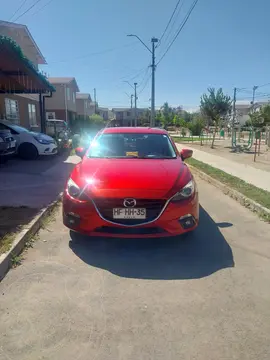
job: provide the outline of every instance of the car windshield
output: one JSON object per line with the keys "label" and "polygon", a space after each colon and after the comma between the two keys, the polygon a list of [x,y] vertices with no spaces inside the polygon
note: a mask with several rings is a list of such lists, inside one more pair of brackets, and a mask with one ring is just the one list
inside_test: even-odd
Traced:
{"label": "car windshield", "polygon": [[123,133],[100,134],[92,143],[87,153],[87,157],[92,158],[130,158],[137,159],[135,158],[152,159],[171,159],[176,158],[176,153],[168,136],[164,134],[159,134]]}

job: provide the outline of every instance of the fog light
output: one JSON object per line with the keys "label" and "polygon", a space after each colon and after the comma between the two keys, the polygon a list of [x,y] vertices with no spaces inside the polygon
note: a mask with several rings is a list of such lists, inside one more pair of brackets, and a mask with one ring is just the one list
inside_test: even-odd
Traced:
{"label": "fog light", "polygon": [[80,222],[80,220],[81,220],[79,215],[72,212],[71,212],[66,215],[67,223],[68,221],[69,225],[74,226],[78,226]]}
{"label": "fog light", "polygon": [[196,223],[196,222],[194,218],[191,214],[186,214],[188,215],[182,216],[180,219],[179,217],[179,221],[181,225],[183,228],[184,229],[188,229],[193,227]]}

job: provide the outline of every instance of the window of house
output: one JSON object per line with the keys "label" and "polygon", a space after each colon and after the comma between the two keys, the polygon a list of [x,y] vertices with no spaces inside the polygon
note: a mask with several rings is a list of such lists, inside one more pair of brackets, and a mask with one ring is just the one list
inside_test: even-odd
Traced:
{"label": "window of house", "polygon": [[34,127],[37,126],[36,109],[36,105],[32,104],[28,104],[29,123],[30,127]]}
{"label": "window of house", "polygon": [[70,88],[67,87],[66,90],[66,96],[68,101],[70,101],[71,97],[70,99]]}
{"label": "window of house", "polygon": [[131,116],[131,112],[127,112],[127,116]]}
{"label": "window of house", "polygon": [[9,120],[14,123],[19,124],[20,120],[19,116],[19,112],[18,101],[16,100],[5,98],[5,104],[6,116],[7,120]]}
{"label": "window of house", "polygon": [[75,93],[74,92],[72,94],[73,98],[73,102],[74,104],[76,100],[75,96]]}

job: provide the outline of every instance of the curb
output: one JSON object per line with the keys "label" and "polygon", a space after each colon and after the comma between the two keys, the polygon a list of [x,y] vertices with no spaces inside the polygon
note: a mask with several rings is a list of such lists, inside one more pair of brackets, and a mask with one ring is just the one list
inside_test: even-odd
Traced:
{"label": "curb", "polygon": [[16,236],[9,251],[1,255],[0,256],[0,282],[4,278],[11,266],[11,260],[14,255],[18,256],[23,250],[27,241],[37,233],[40,229],[42,225],[43,220],[52,212],[62,198],[63,193],[62,192],[58,195],[57,199],[41,210],[31,222],[25,227]]}
{"label": "curb", "polygon": [[258,203],[247,197],[239,192],[235,190],[215,179],[193,166],[188,164],[188,166],[191,170],[193,174],[197,174],[199,177],[218,188],[225,194],[229,196],[245,207],[258,214],[259,216],[264,217],[269,217],[270,220],[270,210],[264,207]]}

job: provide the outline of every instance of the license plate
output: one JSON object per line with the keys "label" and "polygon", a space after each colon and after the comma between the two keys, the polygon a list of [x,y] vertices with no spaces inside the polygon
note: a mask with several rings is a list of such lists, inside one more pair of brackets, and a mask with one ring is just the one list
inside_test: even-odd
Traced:
{"label": "license plate", "polygon": [[116,219],[145,219],[146,217],[146,209],[144,208],[114,208],[113,211],[113,218]]}

